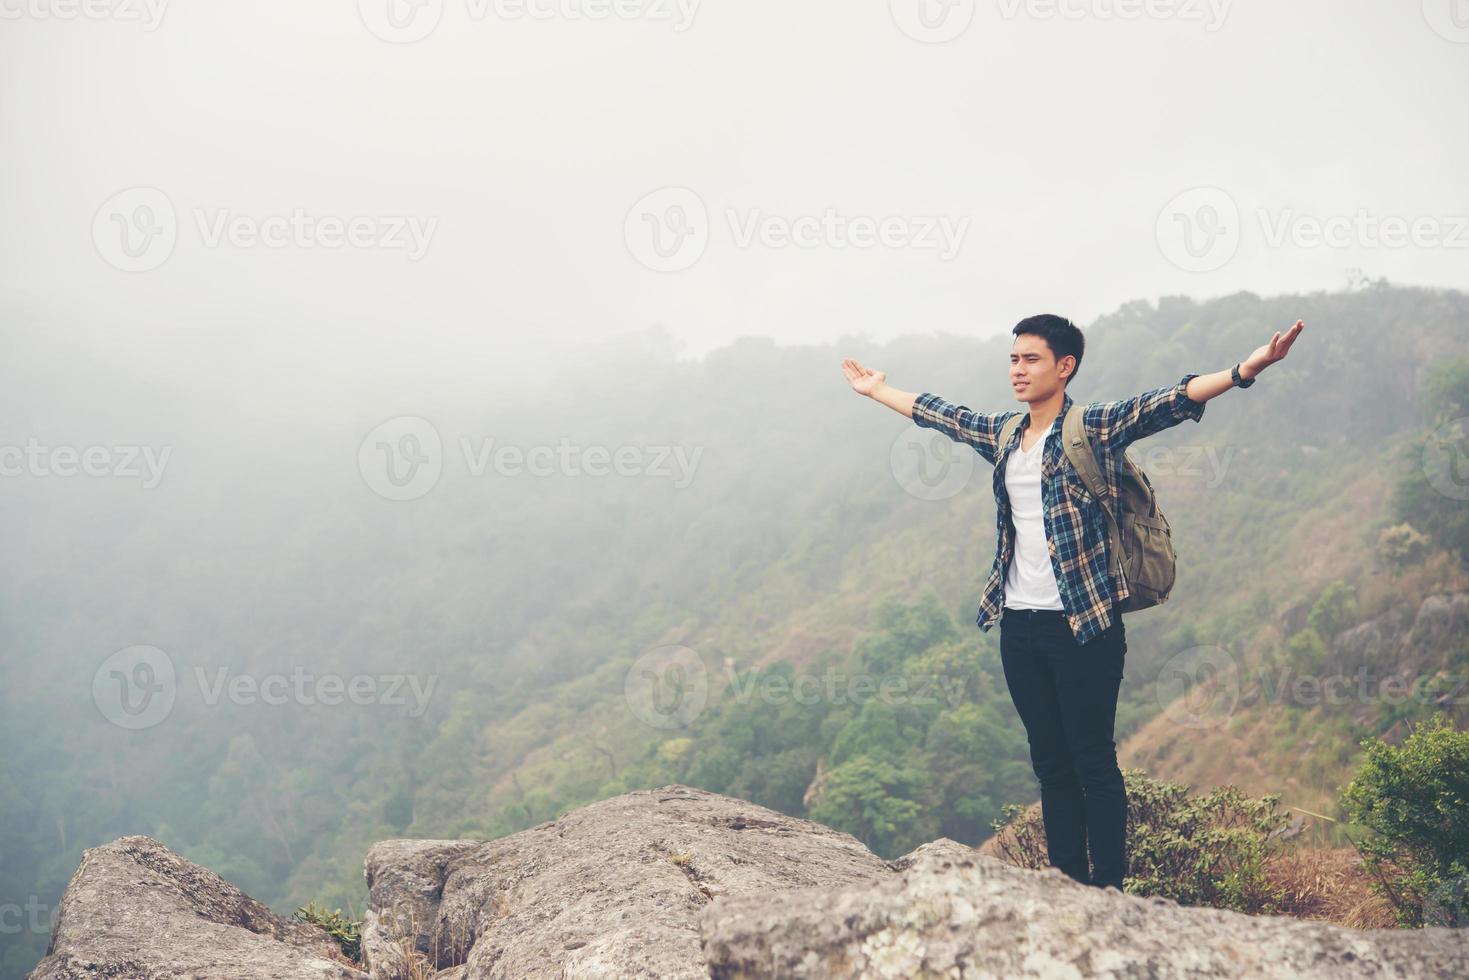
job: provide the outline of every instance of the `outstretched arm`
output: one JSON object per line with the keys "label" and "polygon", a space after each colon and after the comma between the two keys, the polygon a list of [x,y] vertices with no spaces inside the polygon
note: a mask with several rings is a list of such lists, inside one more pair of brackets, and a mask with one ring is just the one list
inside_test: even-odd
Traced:
{"label": "outstretched arm", "polygon": [[[1275,332],[1270,341],[1258,348],[1246,360],[1239,362],[1240,376],[1247,381],[1255,377],[1266,367],[1284,358],[1303,329],[1303,320],[1298,319],[1283,337],[1279,331]],[[1202,403],[1234,387],[1230,368],[1210,374],[1197,376],[1188,383],[1186,394],[1193,401]]]}
{"label": "outstretched arm", "polygon": [[956,405],[931,392],[916,394],[895,389],[885,383],[885,373],[869,369],[850,359],[844,359],[842,367],[853,389],[913,420],[919,427],[936,429],[955,441],[971,445],[987,460],[993,463],[996,457],[998,433],[1004,422],[1017,413],[1013,411],[994,414],[975,412],[962,405]]}
{"label": "outstretched arm", "polygon": [[[1207,401],[1234,386],[1230,369],[1206,375],[1186,374],[1179,382],[1126,399],[1089,405],[1086,411],[1087,424],[1115,451],[1122,449],[1134,441],[1167,429],[1187,419],[1200,421]],[[1282,336],[1277,330],[1272,339],[1240,363],[1241,378],[1250,380],[1266,367],[1284,357],[1303,328],[1303,321],[1299,320]]]}

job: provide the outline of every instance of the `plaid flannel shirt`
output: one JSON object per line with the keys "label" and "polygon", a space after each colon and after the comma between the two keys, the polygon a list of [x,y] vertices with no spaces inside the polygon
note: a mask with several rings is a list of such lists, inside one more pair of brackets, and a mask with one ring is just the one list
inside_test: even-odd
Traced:
{"label": "plaid flannel shirt", "polygon": [[[1061,421],[1074,402],[1065,394],[1060,415],[1043,448],[1041,489],[1045,532],[1059,594],[1075,640],[1081,645],[1113,625],[1113,604],[1127,598],[1125,583],[1113,581],[1109,571],[1106,520],[1100,505],[1066,457],[1061,436]],[[986,633],[998,620],[1003,606],[1005,571],[1012,556],[1015,535],[1005,482],[1005,463],[1029,426],[1029,412],[980,413],[925,392],[916,399],[911,417],[918,426],[936,429],[956,441],[968,444],[994,466],[993,487],[997,505],[997,542],[995,556],[975,624]],[[1187,397],[1186,384],[1197,374],[1186,374],[1179,382],[1124,400],[1086,404],[1083,411],[1084,425],[1098,458],[1110,498],[1116,499],[1125,450],[1130,443],[1173,426],[1186,419],[1200,420],[1206,406]],[[1025,416],[1007,446],[998,445],[999,432],[1007,420],[1016,415]]]}

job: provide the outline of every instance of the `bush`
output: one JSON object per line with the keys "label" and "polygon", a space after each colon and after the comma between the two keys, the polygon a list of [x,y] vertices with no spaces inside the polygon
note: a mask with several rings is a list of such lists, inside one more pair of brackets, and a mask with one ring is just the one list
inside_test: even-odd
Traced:
{"label": "bush", "polygon": [[880,856],[896,857],[933,838],[936,830],[932,809],[923,802],[928,774],[911,766],[897,765],[883,759],[860,755],[831,769],[821,798],[810,808],[811,819],[851,834]]}
{"label": "bush", "polygon": [[[1123,769],[1128,803],[1127,843],[1129,872],[1124,881],[1125,893],[1170,898],[1183,905],[1217,907],[1252,913],[1276,912],[1280,897],[1265,875],[1265,865],[1276,854],[1280,836],[1289,823],[1289,814],[1278,811],[1278,795],[1249,799],[1233,786],[1220,787],[1201,797],[1188,797],[1188,786],[1149,779],[1141,770]],[[1000,835],[996,845],[1003,859],[1023,867],[1042,868],[1048,865],[1044,832],[1039,810],[1011,804],[1004,807],[1004,817],[991,825]]]}
{"label": "bush", "polygon": [[1361,743],[1367,754],[1343,795],[1345,812],[1368,833],[1357,845],[1366,866],[1375,876],[1377,889],[1394,905],[1399,923],[1408,927],[1469,924],[1469,732],[1457,732],[1442,713],[1415,728],[1399,749],[1373,737]]}
{"label": "bush", "polygon": [[1359,612],[1355,586],[1338,579],[1327,587],[1312,606],[1308,616],[1308,625],[1329,645],[1335,638],[1337,634],[1358,622]]}
{"label": "bush", "polygon": [[317,926],[325,930],[338,944],[345,955],[354,962],[360,962],[361,923],[345,918],[339,909],[330,912],[311,903],[296,910],[294,917],[300,920]]}
{"label": "bush", "polygon": [[1382,563],[1392,570],[1397,571],[1414,566],[1423,561],[1431,549],[1431,541],[1409,523],[1401,523],[1382,529],[1377,542],[1377,554]]}

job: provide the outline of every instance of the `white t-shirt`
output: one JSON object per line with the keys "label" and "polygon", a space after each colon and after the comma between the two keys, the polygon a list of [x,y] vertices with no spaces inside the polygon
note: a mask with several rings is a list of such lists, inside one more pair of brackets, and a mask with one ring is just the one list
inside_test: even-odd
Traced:
{"label": "white t-shirt", "polygon": [[1041,471],[1045,441],[1061,419],[1057,418],[1046,434],[1037,439],[1028,452],[1023,449],[1024,438],[1006,460],[1005,484],[1016,535],[1012,556],[1006,574],[1003,605],[1009,608],[1064,609],[1053,570],[1044,524],[1044,511],[1041,492]]}

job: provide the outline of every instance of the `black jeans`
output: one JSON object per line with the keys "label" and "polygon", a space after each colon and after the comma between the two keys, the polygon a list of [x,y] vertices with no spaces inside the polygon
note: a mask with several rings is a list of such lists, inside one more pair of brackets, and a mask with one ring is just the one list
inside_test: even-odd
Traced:
{"label": "black jeans", "polygon": [[1077,645],[1063,611],[1006,608],[1002,611],[1000,643],[1002,665],[1011,697],[1027,732],[1033,769],[1039,781],[1049,863],[1079,882],[1122,889],[1126,868],[1125,839],[1127,800],[1113,740],[1115,715],[1126,650],[1125,626],[1115,610],[1113,624],[1084,645]]}

